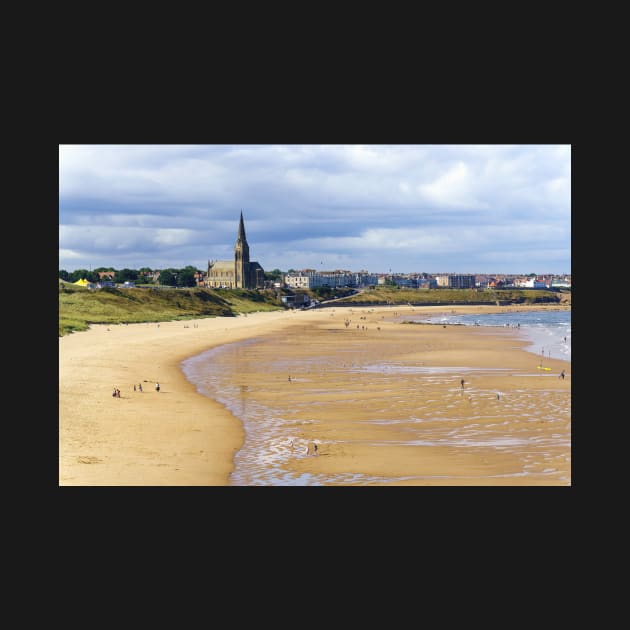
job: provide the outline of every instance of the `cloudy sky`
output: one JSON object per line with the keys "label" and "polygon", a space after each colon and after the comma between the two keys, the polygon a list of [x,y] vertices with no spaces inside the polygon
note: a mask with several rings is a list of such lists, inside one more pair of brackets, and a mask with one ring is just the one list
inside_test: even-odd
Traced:
{"label": "cloudy sky", "polygon": [[107,266],[126,268],[207,267],[208,259],[232,259],[241,209],[244,217],[251,258],[265,269],[368,270],[372,272],[537,273],[571,273],[571,226],[570,145],[59,145],[59,268],[69,271]]}

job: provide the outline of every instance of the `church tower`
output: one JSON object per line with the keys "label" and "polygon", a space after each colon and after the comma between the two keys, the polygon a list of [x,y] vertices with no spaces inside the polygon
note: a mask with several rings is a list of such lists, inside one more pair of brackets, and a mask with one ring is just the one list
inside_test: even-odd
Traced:
{"label": "church tower", "polygon": [[242,210],[241,213],[237,239],[235,247],[235,286],[238,288],[250,288],[250,283],[249,272],[250,268],[249,247],[246,238]]}

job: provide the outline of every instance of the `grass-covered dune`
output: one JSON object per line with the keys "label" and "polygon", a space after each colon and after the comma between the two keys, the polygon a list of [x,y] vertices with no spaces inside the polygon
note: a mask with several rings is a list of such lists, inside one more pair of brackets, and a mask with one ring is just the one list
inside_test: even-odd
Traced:
{"label": "grass-covered dune", "polygon": [[336,301],[334,306],[353,305],[373,305],[396,304],[426,305],[485,304],[497,304],[501,305],[514,304],[559,303],[568,301],[566,295],[555,291],[527,289],[523,290],[483,290],[479,291],[475,289],[433,289],[423,290],[392,287],[376,287],[352,296]]}
{"label": "grass-covered dune", "polygon": [[215,290],[199,288],[184,289],[152,288],[126,288],[122,289],[108,288],[92,290],[59,281],[59,335],[62,336],[73,331],[86,330],[91,323],[109,323],[113,324],[164,321],[215,316],[231,316],[258,311],[278,310],[284,308],[280,300],[273,291],[260,291],[236,289],[230,290]]}

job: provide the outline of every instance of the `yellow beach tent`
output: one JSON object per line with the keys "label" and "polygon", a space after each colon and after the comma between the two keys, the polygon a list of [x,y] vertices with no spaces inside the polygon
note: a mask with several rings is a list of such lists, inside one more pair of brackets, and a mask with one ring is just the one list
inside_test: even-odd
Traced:
{"label": "yellow beach tent", "polygon": [[73,284],[85,287],[86,286],[89,284],[87,280],[85,279],[80,279],[73,283]]}

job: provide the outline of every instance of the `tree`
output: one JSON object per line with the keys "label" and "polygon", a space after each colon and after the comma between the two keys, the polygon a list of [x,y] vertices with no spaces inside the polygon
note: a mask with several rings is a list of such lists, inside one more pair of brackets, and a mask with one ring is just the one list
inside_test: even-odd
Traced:
{"label": "tree", "polygon": [[160,273],[158,280],[158,284],[162,285],[173,286],[176,284],[176,279],[174,275],[169,270],[165,270]]}
{"label": "tree", "polygon": [[264,276],[265,280],[267,280],[280,281],[282,277],[283,273],[279,269],[275,269],[270,272],[264,272]]}
{"label": "tree", "polygon": [[70,274],[69,279],[70,282],[76,282],[79,280],[84,278],[87,279],[87,276],[91,273],[86,269],[78,269],[76,270]]}
{"label": "tree", "polygon": [[196,280],[194,276],[195,271],[190,269],[186,268],[179,273],[177,277],[177,286],[188,287],[192,287],[196,286]]}
{"label": "tree", "polygon": [[123,283],[127,281],[135,281],[138,276],[138,271],[126,268],[119,271],[117,271],[114,277],[114,281],[119,283]]}
{"label": "tree", "polygon": [[67,271],[62,269],[62,270],[59,271],[59,277],[61,280],[68,281],[70,275]]}

